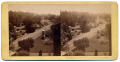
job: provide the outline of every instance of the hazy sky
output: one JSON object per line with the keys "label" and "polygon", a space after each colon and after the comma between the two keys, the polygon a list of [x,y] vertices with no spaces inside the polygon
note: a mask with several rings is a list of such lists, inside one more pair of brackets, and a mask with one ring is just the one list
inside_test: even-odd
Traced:
{"label": "hazy sky", "polygon": [[59,15],[60,14],[60,10],[73,11],[83,12],[96,13],[105,13],[103,12],[107,13],[111,13],[111,5],[109,4],[10,4],[9,6],[9,10],[16,11],[30,12],[40,14],[50,14],[48,13]]}

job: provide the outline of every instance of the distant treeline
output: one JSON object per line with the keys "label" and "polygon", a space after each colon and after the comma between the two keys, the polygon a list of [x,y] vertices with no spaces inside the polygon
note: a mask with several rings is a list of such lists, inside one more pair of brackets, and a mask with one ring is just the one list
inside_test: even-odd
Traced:
{"label": "distant treeline", "polygon": [[111,14],[103,13],[99,14],[95,14],[86,12],[82,12],[72,11],[61,11],[61,15],[60,13],[61,18],[61,22],[64,23],[65,23],[70,26],[75,26],[76,22],[77,23],[81,25],[83,21],[85,21],[89,23],[90,22],[95,22],[95,21],[97,18],[98,17],[106,19],[106,21],[109,21],[111,18]]}
{"label": "distant treeline", "polygon": [[23,25],[24,27],[25,25],[25,29],[27,33],[31,33],[35,31],[37,25],[39,25],[41,28],[43,26],[43,22],[40,20],[44,20],[45,23],[45,20],[50,20],[50,22],[55,23],[56,20],[60,20],[60,16],[59,15],[49,14],[38,14],[26,12],[18,11],[9,11],[8,15],[9,13],[8,17],[9,15],[9,39],[12,39],[9,41],[12,41],[16,39],[17,39],[17,35],[15,30],[14,27],[14,26],[19,27]]}
{"label": "distant treeline", "polygon": [[[20,26],[21,24],[25,26],[28,25],[29,25],[33,26],[31,25],[36,24],[42,25],[41,22],[42,19],[51,20],[49,21],[53,22],[59,18],[59,15],[49,14],[38,14],[26,12],[17,11],[19,12],[13,11],[9,11],[9,27],[11,32],[13,30],[13,26]],[[30,27],[31,26],[29,26],[29,27]]]}

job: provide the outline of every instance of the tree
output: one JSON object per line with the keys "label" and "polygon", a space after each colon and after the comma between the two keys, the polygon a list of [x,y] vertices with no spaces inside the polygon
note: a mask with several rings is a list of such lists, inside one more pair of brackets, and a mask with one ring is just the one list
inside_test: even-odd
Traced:
{"label": "tree", "polygon": [[72,39],[72,35],[69,27],[67,24],[63,23],[62,25],[61,23],[61,44],[63,47],[65,43],[66,45],[66,42]]}
{"label": "tree", "polygon": [[76,49],[81,50],[85,52],[85,48],[89,47],[89,39],[86,37],[83,38],[75,41],[74,42],[74,47],[75,45]]}
{"label": "tree", "polygon": [[[68,36],[69,41],[70,40],[72,39],[72,35],[69,27],[67,24],[63,23],[62,25],[61,23],[61,35],[65,35],[67,38]],[[62,37],[63,36],[61,36],[61,37]]]}
{"label": "tree", "polygon": [[48,20],[48,16],[44,16],[44,19],[47,20]]}
{"label": "tree", "polygon": [[22,48],[21,49],[29,52],[30,51],[29,47],[30,48],[34,47],[34,40],[32,38],[28,38],[20,41],[18,41],[18,46]]}
{"label": "tree", "polygon": [[27,31],[27,33],[31,33],[35,31],[35,29],[34,22],[28,19],[29,20],[26,25],[25,27]]}
{"label": "tree", "polygon": [[40,26],[41,24],[42,16],[38,15],[35,15],[34,17],[35,23],[39,24]]}
{"label": "tree", "polygon": [[90,31],[90,27],[86,24],[88,23],[86,19],[84,19],[81,24],[80,26],[82,31],[82,33],[89,32]]}
{"label": "tree", "polygon": [[55,20],[56,19],[56,15],[49,15],[49,20]]}
{"label": "tree", "polygon": [[105,19],[105,21],[110,22],[111,20],[111,14],[106,14],[105,12],[103,19]]}

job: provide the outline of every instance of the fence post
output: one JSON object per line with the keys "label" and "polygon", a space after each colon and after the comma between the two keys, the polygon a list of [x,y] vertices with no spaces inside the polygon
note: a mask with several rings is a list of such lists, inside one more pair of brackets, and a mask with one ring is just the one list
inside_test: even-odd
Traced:
{"label": "fence post", "polygon": [[42,56],[42,50],[39,51],[39,56]]}

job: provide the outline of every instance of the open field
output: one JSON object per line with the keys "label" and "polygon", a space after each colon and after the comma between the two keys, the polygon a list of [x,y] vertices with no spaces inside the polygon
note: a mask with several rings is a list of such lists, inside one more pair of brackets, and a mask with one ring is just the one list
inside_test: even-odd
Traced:
{"label": "open field", "polygon": [[97,35],[96,35],[89,39],[90,43],[89,41],[90,46],[86,48],[86,52],[94,52],[95,50],[96,48],[98,52],[108,52],[109,50],[109,43],[103,44],[99,43],[99,40],[101,39],[97,39]]}

